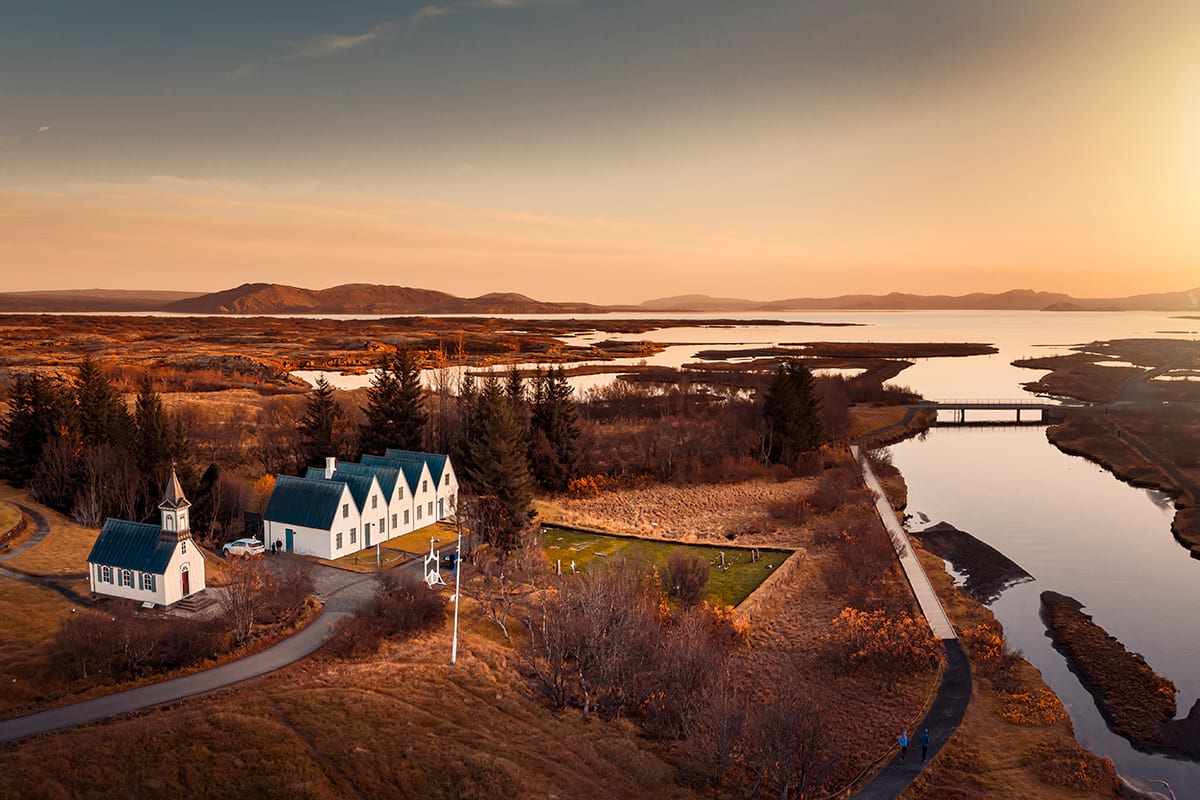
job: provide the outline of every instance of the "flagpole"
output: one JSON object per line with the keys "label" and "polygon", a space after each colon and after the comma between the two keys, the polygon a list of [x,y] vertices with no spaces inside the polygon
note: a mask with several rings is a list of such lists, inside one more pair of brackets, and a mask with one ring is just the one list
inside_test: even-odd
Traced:
{"label": "flagpole", "polygon": [[460,529],[458,536],[455,559],[455,575],[456,579],[454,599],[455,603],[454,614],[452,644],[452,652],[450,661],[450,665],[456,665],[458,638],[458,621],[459,599],[461,576],[461,551],[462,535]]}

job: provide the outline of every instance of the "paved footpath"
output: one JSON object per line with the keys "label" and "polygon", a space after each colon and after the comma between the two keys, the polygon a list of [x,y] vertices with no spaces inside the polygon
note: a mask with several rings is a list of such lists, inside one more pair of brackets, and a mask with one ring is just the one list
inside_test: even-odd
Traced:
{"label": "paved footpath", "polygon": [[862,457],[859,446],[851,446],[852,455],[860,466],[864,481],[875,495],[877,513],[894,541],[902,545],[898,558],[917,600],[934,636],[942,641],[946,657],[940,686],[930,709],[914,729],[909,730],[909,749],[907,758],[902,761],[898,748],[893,747],[895,754],[873,779],[855,793],[855,797],[867,800],[887,800],[898,797],[912,782],[922,770],[920,739],[921,731],[928,728],[931,740],[929,759],[934,756],[957,729],[964,715],[972,694],[972,681],[969,661],[945,612],[924,570],[915,555],[907,534],[886,497],[866,458]]}

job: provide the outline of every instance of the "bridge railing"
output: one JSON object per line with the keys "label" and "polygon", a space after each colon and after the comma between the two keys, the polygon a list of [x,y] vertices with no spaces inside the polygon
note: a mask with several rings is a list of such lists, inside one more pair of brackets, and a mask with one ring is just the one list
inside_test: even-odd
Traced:
{"label": "bridge railing", "polygon": [[1034,407],[1038,408],[1058,406],[1057,403],[1031,398],[1003,399],[981,398],[953,398],[951,399],[931,399],[927,402],[933,405],[953,407],[970,406],[990,406],[1000,408]]}

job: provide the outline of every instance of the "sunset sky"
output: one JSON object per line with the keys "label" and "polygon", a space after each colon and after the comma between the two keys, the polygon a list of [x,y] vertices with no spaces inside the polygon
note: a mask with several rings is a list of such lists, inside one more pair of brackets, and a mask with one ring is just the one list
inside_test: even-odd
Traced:
{"label": "sunset sky", "polygon": [[977,0],[446,0],[442,2],[68,2],[42,0],[0,4],[0,260],[4,291],[90,287],[216,290],[253,280],[319,288],[349,282],[401,284],[465,294],[515,290],[541,299],[622,302],[692,292],[761,299],[893,291],[952,293],[1030,288],[1104,296],[1200,287],[1200,3],[1190,0]]}

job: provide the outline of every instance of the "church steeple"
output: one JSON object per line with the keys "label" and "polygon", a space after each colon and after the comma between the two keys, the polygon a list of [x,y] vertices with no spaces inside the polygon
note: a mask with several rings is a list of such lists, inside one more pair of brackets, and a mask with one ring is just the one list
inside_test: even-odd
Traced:
{"label": "church steeple", "polygon": [[164,489],[164,494],[158,506],[161,516],[161,531],[160,538],[165,541],[181,541],[190,537],[190,531],[187,510],[191,505],[184,494],[176,473],[174,465],[172,465],[171,475]]}

